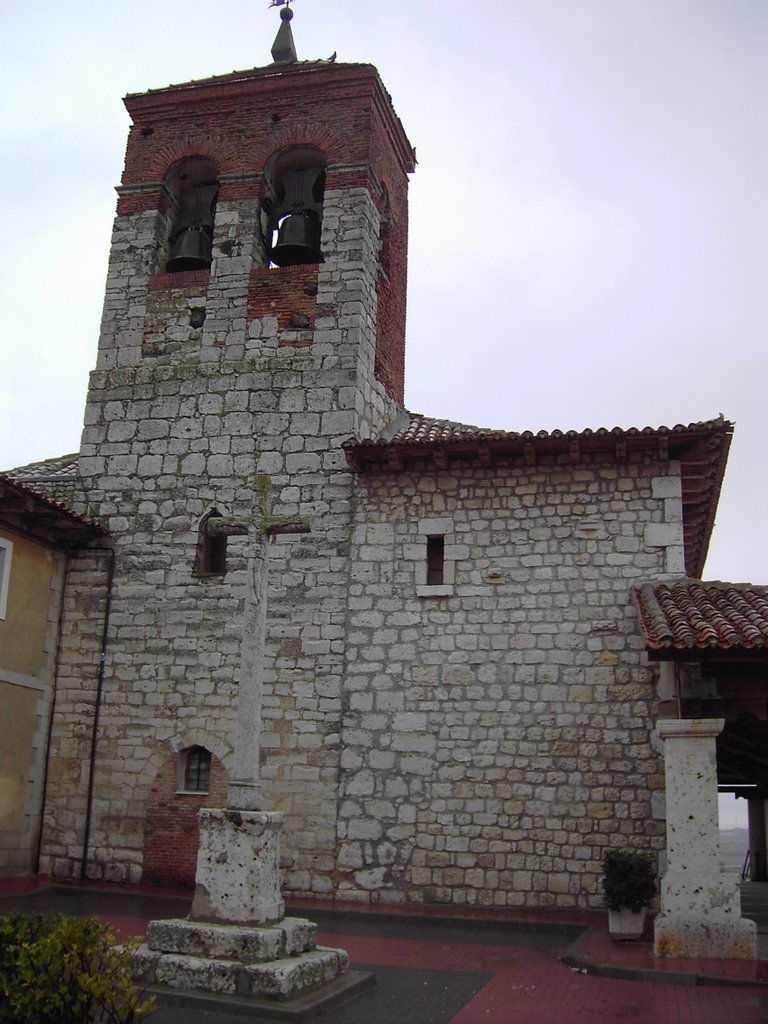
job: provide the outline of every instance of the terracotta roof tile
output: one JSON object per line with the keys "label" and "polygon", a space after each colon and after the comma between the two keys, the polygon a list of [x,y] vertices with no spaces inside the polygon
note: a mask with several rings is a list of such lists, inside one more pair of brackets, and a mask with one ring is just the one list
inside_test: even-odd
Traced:
{"label": "terracotta roof tile", "polygon": [[80,480],[78,470],[78,457],[75,453],[63,456],[49,459],[19,467],[5,472],[6,478],[11,479],[31,488],[36,492],[64,507],[69,508],[75,506],[80,490]]}
{"label": "terracotta roof tile", "polygon": [[684,579],[673,583],[646,584],[634,593],[647,648],[651,653],[709,651],[768,651],[768,587]]}
{"label": "terracotta roof tile", "polygon": [[595,439],[615,440],[633,438],[670,437],[710,431],[714,428],[731,427],[730,423],[722,418],[685,424],[678,424],[672,427],[621,427],[574,430],[511,431],[478,427],[446,419],[439,419],[408,413],[409,420],[406,426],[387,437],[387,432],[378,438],[350,439],[343,445],[346,450],[373,446],[380,447],[420,444],[427,445],[469,441],[518,441],[577,440],[589,441]]}
{"label": "terracotta roof tile", "polygon": [[10,526],[29,535],[52,540],[64,547],[78,547],[96,536],[107,535],[107,530],[100,523],[75,512],[65,505],[46,494],[6,474],[0,474],[0,518]]}
{"label": "terracotta roof tile", "polygon": [[680,462],[683,497],[683,521],[685,536],[685,569],[692,577],[699,576],[703,570],[734,425],[723,418],[673,426],[572,430],[510,431],[481,428],[445,419],[435,419],[417,414],[405,413],[375,438],[350,439],[342,444],[348,463],[355,472],[406,470],[415,463],[445,469],[458,460],[490,467],[496,465],[534,467],[563,456],[576,465],[586,456],[612,459],[621,462],[635,454],[649,453],[662,462],[674,459]]}
{"label": "terracotta roof tile", "polygon": [[76,478],[78,474],[78,454],[74,453],[41,461],[4,471],[3,475],[22,482],[34,480],[40,480],[70,478]]}

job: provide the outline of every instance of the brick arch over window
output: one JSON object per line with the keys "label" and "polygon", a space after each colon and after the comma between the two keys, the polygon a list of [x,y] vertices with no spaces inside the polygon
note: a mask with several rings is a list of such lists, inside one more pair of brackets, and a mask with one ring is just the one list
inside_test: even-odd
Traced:
{"label": "brick arch over window", "polygon": [[158,771],[150,791],[145,820],[143,882],[160,886],[190,888],[194,886],[197,853],[199,842],[198,813],[201,807],[222,807],[226,805],[228,774],[221,761],[212,754],[209,790],[204,794],[178,792],[179,760],[183,751],[166,756]]}
{"label": "brick arch over window", "polygon": [[276,155],[294,150],[313,150],[322,154],[324,166],[337,163],[345,164],[349,162],[349,135],[315,125],[311,132],[299,126],[287,124],[279,130],[274,131],[255,143],[248,154],[248,167],[238,168],[242,170],[264,171]]}
{"label": "brick arch over window", "polygon": [[204,132],[193,132],[184,137],[170,140],[166,143],[145,149],[139,146],[130,163],[126,162],[122,185],[128,185],[163,180],[176,163],[191,156],[200,156],[216,162],[222,174],[232,173],[242,169],[243,155],[235,140],[215,130]]}

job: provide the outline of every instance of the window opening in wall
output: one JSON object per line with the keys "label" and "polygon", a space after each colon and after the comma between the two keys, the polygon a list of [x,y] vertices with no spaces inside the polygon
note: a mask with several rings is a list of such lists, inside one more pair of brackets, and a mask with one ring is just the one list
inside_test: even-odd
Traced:
{"label": "window opening in wall", "polygon": [[213,510],[205,516],[200,525],[196,571],[202,575],[225,575],[227,570],[227,534],[222,528],[222,518],[217,508]]}
{"label": "window opening in wall", "polygon": [[426,585],[443,585],[445,576],[445,538],[441,535],[431,535],[426,537],[427,545],[426,557],[427,563]]}
{"label": "window opening in wall", "polygon": [[175,201],[176,211],[170,235],[170,252],[165,271],[172,273],[184,271],[209,268],[212,261],[213,234],[216,205],[219,187],[218,170],[214,161],[200,157],[190,157],[179,162],[168,175],[165,182]]}
{"label": "window opening in wall", "polygon": [[0,538],[0,619],[5,619],[6,615],[13,545],[10,541]]}
{"label": "window opening in wall", "polygon": [[189,792],[207,793],[210,787],[211,753],[203,747],[194,746],[182,753],[181,790]]}
{"label": "window opening in wall", "polygon": [[226,536],[207,536],[207,548],[206,571],[215,574],[226,574],[226,560],[227,540]]}

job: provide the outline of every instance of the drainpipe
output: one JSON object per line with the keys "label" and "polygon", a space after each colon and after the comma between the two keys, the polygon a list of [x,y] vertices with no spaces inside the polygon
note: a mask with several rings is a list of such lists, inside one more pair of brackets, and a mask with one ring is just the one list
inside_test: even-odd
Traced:
{"label": "drainpipe", "polygon": [[108,639],[108,631],[112,597],[115,562],[115,551],[111,548],[100,547],[87,550],[106,552],[109,556],[107,575],[107,588],[103,624],[97,688],[94,710],[94,718],[91,738],[86,813],[80,875],[80,881],[85,880],[88,860],[88,851],[91,827],[95,769],[95,761],[100,710],[102,701]]}
{"label": "drainpipe", "polygon": [[674,670],[675,690],[677,709],[678,720],[682,719],[681,687],[680,669],[680,665],[678,661],[674,661]]}
{"label": "drainpipe", "polygon": [[56,653],[54,662],[51,700],[46,731],[45,752],[39,821],[33,870],[35,876],[39,875],[45,815],[47,799],[47,789],[51,752],[51,744],[58,691],[58,683],[61,654],[63,623],[64,618],[66,593],[71,561],[71,557],[68,551],[65,555],[65,561],[58,615],[56,642]]}

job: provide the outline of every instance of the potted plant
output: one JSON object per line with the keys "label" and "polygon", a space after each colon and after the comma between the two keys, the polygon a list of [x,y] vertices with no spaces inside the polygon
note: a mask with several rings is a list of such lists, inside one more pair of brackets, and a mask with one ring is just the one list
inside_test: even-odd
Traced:
{"label": "potted plant", "polygon": [[609,931],[615,939],[637,939],[642,935],[646,910],[656,893],[656,872],[653,854],[649,851],[633,849],[608,849],[603,858],[603,886],[605,902],[609,912]]}

